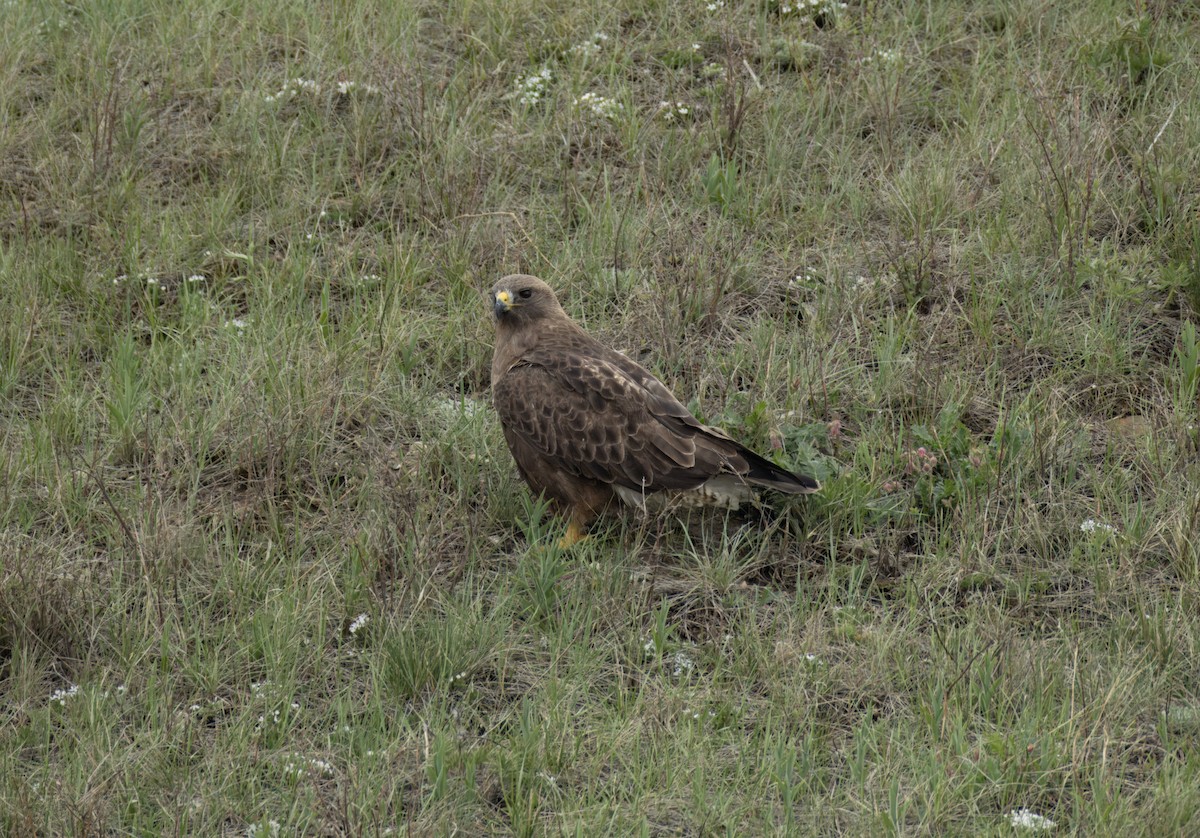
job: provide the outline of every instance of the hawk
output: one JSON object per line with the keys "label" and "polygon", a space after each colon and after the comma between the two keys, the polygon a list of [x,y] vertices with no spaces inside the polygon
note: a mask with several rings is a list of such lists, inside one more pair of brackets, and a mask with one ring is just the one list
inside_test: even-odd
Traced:
{"label": "hawk", "polygon": [[569,524],[559,546],[568,547],[583,538],[587,527],[614,499],[644,509],[672,501],[689,505],[710,505],[733,509],[754,498],[756,487],[792,494],[808,494],[821,488],[814,478],[793,473],[752,452],[719,429],[703,425],[645,368],[590,336],[566,314],[552,289],[538,277],[517,274],[502,278],[490,292],[497,331],[491,370],[494,403],[506,441],[521,475],[534,493],[545,496]]}

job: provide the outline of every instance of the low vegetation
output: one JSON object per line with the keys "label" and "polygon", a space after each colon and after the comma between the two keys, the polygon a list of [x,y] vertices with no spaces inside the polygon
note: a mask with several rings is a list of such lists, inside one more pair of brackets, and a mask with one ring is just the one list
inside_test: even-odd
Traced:
{"label": "low vegetation", "polygon": [[[346,2],[6,0],[0,13],[0,823],[9,835],[1010,835],[1180,835],[1200,833],[1200,94],[1200,13],[1188,2],[902,1]],[[614,518],[569,552],[553,548],[561,529],[519,482],[488,401],[491,326],[484,289],[511,271],[537,273],[559,289],[571,315],[651,368],[703,418],[825,485],[821,494],[749,514]]]}

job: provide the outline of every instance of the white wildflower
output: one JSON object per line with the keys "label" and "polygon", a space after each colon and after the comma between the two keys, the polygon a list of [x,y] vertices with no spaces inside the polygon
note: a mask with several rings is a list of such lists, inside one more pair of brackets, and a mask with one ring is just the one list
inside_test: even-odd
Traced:
{"label": "white wildflower", "polygon": [[834,0],[790,0],[779,5],[780,16],[797,15],[821,16],[834,14],[847,9],[847,3]]}
{"label": "white wildflower", "polygon": [[366,613],[361,613],[352,621],[348,629],[349,633],[353,635],[366,626],[370,619],[369,615]]}
{"label": "white wildflower", "polygon": [[876,63],[890,65],[899,63],[903,57],[901,51],[894,49],[881,49],[876,51],[871,55],[860,58],[859,63],[863,65],[868,65]]}
{"label": "white wildflower", "polygon": [[64,689],[57,689],[50,695],[49,702],[51,705],[56,703],[60,706],[65,706],[68,700],[78,694],[79,690],[78,685],[69,685]]}
{"label": "white wildflower", "polygon": [[585,57],[590,57],[599,53],[603,45],[609,38],[607,34],[601,31],[596,31],[590,38],[571,47],[570,51]]}
{"label": "white wildflower", "polygon": [[516,86],[519,94],[518,99],[523,105],[534,105],[541,101],[553,80],[553,75],[548,66],[543,66],[539,71],[517,79]]}
{"label": "white wildflower", "polygon": [[298,77],[284,83],[280,90],[274,94],[268,94],[264,96],[264,100],[269,103],[292,98],[302,91],[314,96],[321,92],[321,85],[313,80]]}
{"label": "white wildflower", "polygon": [[264,823],[256,823],[249,826],[246,833],[247,838],[276,838],[280,835],[281,829],[281,824],[276,820],[272,819]]}
{"label": "white wildflower", "polygon": [[712,2],[707,2],[706,7],[707,11],[711,12],[715,12],[724,7],[724,0],[712,0]]}
{"label": "white wildflower", "polygon": [[438,412],[446,417],[473,416],[481,412],[483,408],[475,401],[465,397],[457,399],[447,398],[435,400],[434,405]]}
{"label": "white wildflower", "polygon": [[686,103],[677,101],[673,102],[669,101],[660,101],[658,112],[666,122],[672,122],[687,118],[691,113],[691,109]]}
{"label": "white wildflower", "polygon": [[557,778],[553,775],[545,771],[540,771],[539,775],[550,787],[557,788]]}
{"label": "white wildflower", "polygon": [[1028,829],[1038,831],[1051,831],[1055,829],[1056,825],[1054,821],[1041,815],[1035,813],[1026,808],[1022,808],[1008,813],[1009,822],[1016,829]]}
{"label": "white wildflower", "polygon": [[820,275],[815,269],[809,268],[803,268],[800,272],[796,273],[789,283],[792,287],[812,287],[820,282]]}
{"label": "white wildflower", "polygon": [[311,773],[327,777],[334,777],[334,768],[330,762],[317,758],[306,758],[299,754],[290,754],[283,766],[283,773],[287,777],[299,780]]}
{"label": "white wildflower", "polygon": [[1080,524],[1080,530],[1086,534],[1092,534],[1097,532],[1108,533],[1114,533],[1118,530],[1114,526],[1088,518]]}
{"label": "white wildflower", "polygon": [[574,100],[574,104],[577,109],[585,110],[592,117],[604,120],[611,120],[623,110],[621,103],[593,92],[587,92]]}
{"label": "white wildflower", "polygon": [[70,25],[67,19],[64,18],[46,19],[38,25],[38,34],[48,34],[57,31],[61,32],[69,29]]}
{"label": "white wildflower", "polygon": [[242,336],[249,324],[246,320],[239,318],[232,318],[232,319],[225,321],[225,327],[236,329],[238,334]]}
{"label": "white wildflower", "polygon": [[691,671],[695,668],[695,663],[687,654],[682,651],[678,651],[672,658],[673,666],[673,675],[679,676]]}
{"label": "white wildflower", "polygon": [[187,277],[187,283],[192,284],[202,282],[206,280],[205,276],[198,274],[194,274]]}
{"label": "white wildflower", "polygon": [[346,81],[338,81],[336,84],[337,92],[343,96],[349,95],[353,91],[361,91],[370,94],[378,93],[378,88],[370,84],[361,84],[352,80]]}

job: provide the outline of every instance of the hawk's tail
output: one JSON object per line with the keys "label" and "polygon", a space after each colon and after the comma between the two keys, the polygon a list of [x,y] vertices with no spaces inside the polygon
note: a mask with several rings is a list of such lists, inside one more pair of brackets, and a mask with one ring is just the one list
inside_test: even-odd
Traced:
{"label": "hawk's tail", "polygon": [[811,476],[793,473],[771,462],[765,458],[740,445],[739,453],[749,465],[749,469],[742,475],[747,482],[763,487],[790,494],[808,494],[820,490],[820,482]]}

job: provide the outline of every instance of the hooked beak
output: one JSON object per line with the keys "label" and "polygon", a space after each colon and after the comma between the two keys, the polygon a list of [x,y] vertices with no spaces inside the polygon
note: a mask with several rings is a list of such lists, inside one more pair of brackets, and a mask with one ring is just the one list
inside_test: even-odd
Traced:
{"label": "hooked beak", "polygon": [[496,293],[494,298],[493,307],[494,315],[498,318],[510,311],[512,307],[512,298],[510,293],[506,290],[501,290]]}

